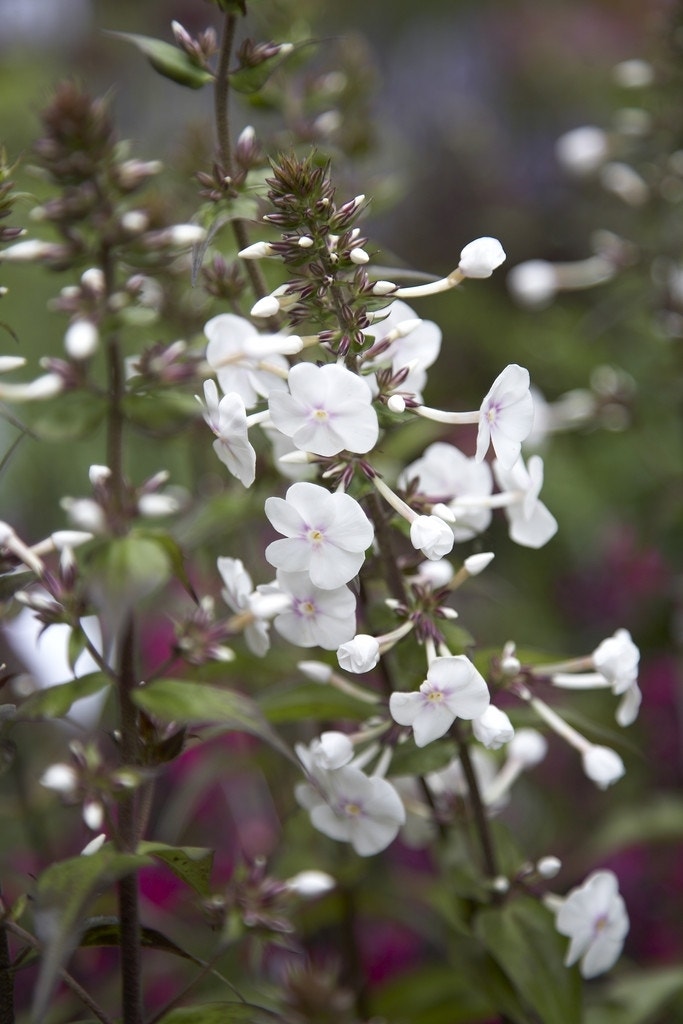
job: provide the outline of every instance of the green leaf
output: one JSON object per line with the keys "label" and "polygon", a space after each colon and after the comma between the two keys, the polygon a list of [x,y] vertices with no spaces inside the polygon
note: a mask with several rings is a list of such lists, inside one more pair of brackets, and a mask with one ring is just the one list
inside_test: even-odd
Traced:
{"label": "green leaf", "polygon": [[25,414],[29,423],[30,431],[40,440],[58,443],[89,438],[101,423],[107,411],[106,399],[81,391],[71,391],[51,400],[39,403],[27,410]]}
{"label": "green leaf", "polygon": [[585,1018],[585,1024],[649,1024],[655,1020],[678,1021],[683,1018],[683,967],[675,966],[641,971],[614,979],[607,992],[607,999],[598,1006],[588,1007]]}
{"label": "green leaf", "polygon": [[486,990],[473,984],[471,975],[463,971],[454,970],[450,965],[427,967],[401,974],[395,979],[384,985],[373,1007],[382,1017],[400,1024],[417,1021],[421,1024],[476,1024],[481,1021],[489,1021],[495,1016],[496,1008]]}
{"label": "green leaf", "polygon": [[317,719],[333,719],[346,718],[354,720],[366,719],[371,712],[373,705],[367,704],[335,689],[334,687],[312,683],[279,690],[273,690],[259,697],[259,706],[270,723],[280,723],[312,718]]}
{"label": "green leaf", "polygon": [[[114,917],[97,917],[90,920],[78,943],[79,948],[106,947],[117,947],[120,943],[120,928],[118,919]],[[146,948],[153,948],[191,961],[200,964],[204,963],[186,951],[155,929],[144,926],[141,929],[141,947]]]}
{"label": "green leaf", "polygon": [[246,65],[229,74],[230,85],[235,91],[245,94],[251,94],[259,91],[279,66],[293,50],[291,45],[283,44],[279,52],[253,66]]}
{"label": "green leaf", "polygon": [[143,841],[138,846],[138,853],[145,855],[150,855],[164,862],[174,874],[202,896],[210,896],[211,889],[210,884],[214,853],[212,849],[197,847],[176,847],[163,843]]}
{"label": "green leaf", "polygon": [[456,747],[452,741],[446,740],[442,742],[430,743],[427,747],[419,748],[413,743],[405,743],[395,747],[390,768],[390,775],[395,776],[411,775],[409,776],[423,775],[445,768],[456,755]]}
{"label": "green leaf", "polygon": [[187,725],[211,724],[220,727],[220,731],[243,731],[258,737],[273,747],[298,766],[297,759],[268,723],[257,704],[240,693],[199,683],[176,679],[159,679],[133,692],[133,700],[146,712],[166,722]]}
{"label": "green leaf", "polygon": [[124,876],[152,862],[144,856],[120,853],[109,847],[104,847],[90,856],[80,856],[53,864],[38,879],[35,896],[34,911],[36,930],[44,949],[40,970],[34,992],[31,1021],[38,1024],[45,1019],[49,1002],[60,971],[78,942],[86,922],[84,918],[85,909],[100,892]]}
{"label": "green leaf", "polygon": [[520,897],[500,907],[487,908],[476,915],[475,932],[525,1001],[535,1010],[544,1024],[575,1024],[582,1019],[581,1004],[581,985],[577,970],[565,968],[563,961],[566,943],[555,930],[552,915],[537,901],[529,897]]}
{"label": "green leaf", "polygon": [[159,1020],[157,1024],[272,1024],[276,1022],[281,1024],[282,1020],[281,1016],[265,1008],[242,1002],[201,1003],[192,1007],[178,1008],[165,1015]]}
{"label": "green leaf", "polygon": [[181,85],[197,90],[212,81],[214,77],[210,72],[194,63],[188,54],[171,44],[148,36],[132,33],[110,31],[106,34],[130,43],[146,56],[154,69],[163,76]]}
{"label": "green leaf", "polygon": [[72,706],[76,701],[99,692],[110,685],[110,680],[104,673],[95,672],[68,682],[56,685],[37,692],[28,697],[18,708],[16,717],[20,720],[31,720],[45,718],[58,718],[68,714]]}

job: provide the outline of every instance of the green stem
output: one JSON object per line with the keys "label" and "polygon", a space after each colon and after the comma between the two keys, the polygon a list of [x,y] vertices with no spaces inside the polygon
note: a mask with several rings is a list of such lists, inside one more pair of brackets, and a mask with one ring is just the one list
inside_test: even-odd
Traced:
{"label": "green stem", "polygon": [[[233,13],[227,13],[225,19],[215,80],[214,95],[214,107],[219,159],[228,177],[233,178],[234,167],[229,109],[229,96],[230,90],[229,65],[236,32],[237,16]],[[259,299],[269,293],[258,263],[252,260],[246,260],[246,269],[255,295]],[[250,243],[244,219],[233,219],[231,223],[234,235],[240,249],[246,248]]]}
{"label": "green stem", "polygon": [[479,787],[478,781],[469,752],[469,747],[464,739],[457,720],[451,730],[455,737],[458,747],[458,753],[467,784],[474,825],[480,844],[484,869],[489,879],[494,879],[499,876],[499,871],[492,837]]}
{"label": "green stem", "polygon": [[[14,1024],[15,1019],[14,1008],[14,980],[11,971],[12,964],[9,945],[7,924],[3,921],[0,925],[0,1021],[4,1024]],[[0,890],[0,904],[3,908],[1,897]]]}
{"label": "green stem", "polygon": [[[143,1016],[141,946],[141,932],[139,912],[139,895],[137,874],[133,873],[122,878],[118,884],[122,989],[123,1024],[143,1024]],[[119,688],[119,700],[121,743],[121,762],[125,765],[133,765],[139,762],[138,736],[138,712],[132,698],[137,682],[134,660],[135,640],[133,623],[131,619],[123,630],[121,654]],[[131,853],[135,852],[138,840],[138,822],[136,792],[125,792],[119,806],[118,824],[119,838],[122,851]]]}

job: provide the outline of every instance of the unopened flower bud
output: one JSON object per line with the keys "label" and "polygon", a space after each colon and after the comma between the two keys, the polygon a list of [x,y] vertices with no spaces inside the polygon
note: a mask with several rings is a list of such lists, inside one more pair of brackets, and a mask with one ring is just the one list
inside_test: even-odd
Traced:
{"label": "unopened flower bud", "polygon": [[244,259],[260,259],[266,257],[272,256],[274,252],[272,245],[264,241],[260,241],[252,244],[243,249],[238,252],[238,256]]}
{"label": "unopened flower bud", "polygon": [[386,403],[389,410],[395,413],[401,413],[405,412],[406,404],[404,399],[401,395],[395,394],[390,396]]}
{"label": "unopened flower bud", "polygon": [[16,369],[23,367],[26,363],[26,358],[15,356],[0,356],[0,374],[14,371]]}
{"label": "unopened flower bud", "polygon": [[268,318],[277,315],[280,309],[279,302],[275,296],[269,295],[258,300],[250,310],[250,314],[254,317],[261,318]]}
{"label": "unopened flower bud", "polygon": [[600,789],[605,789],[620,779],[625,773],[625,768],[621,758],[613,749],[603,746],[591,744],[584,752],[582,756],[583,767],[586,774]]}
{"label": "unopened flower bud", "polygon": [[327,684],[330,680],[334,670],[328,665],[322,662],[316,661],[300,661],[297,666],[300,671],[311,681],[321,684]]}
{"label": "unopened flower bud", "polygon": [[99,344],[99,333],[95,324],[87,318],[77,318],[69,326],[64,337],[64,344],[67,355],[77,361],[88,359],[96,352]]}
{"label": "unopened flower bud", "polygon": [[355,247],[349,251],[349,257],[352,262],[358,265],[363,265],[369,262],[370,257],[365,250],[359,247]]}
{"label": "unopened flower bud", "polygon": [[512,295],[520,304],[531,308],[544,306],[554,298],[558,287],[557,273],[552,263],[546,260],[536,259],[520,263],[511,270],[507,277],[508,288]]}
{"label": "unopened flower bud", "polygon": [[312,247],[314,244],[314,239],[307,235],[304,235],[298,238],[297,243],[299,247],[304,249]]}
{"label": "unopened flower bud", "polygon": [[358,634],[351,640],[341,645],[337,651],[337,656],[340,667],[345,670],[356,674],[370,671],[378,664],[380,653],[380,645],[375,637],[365,634]]}
{"label": "unopened flower bud", "polygon": [[465,559],[463,564],[467,572],[470,576],[476,576],[486,569],[495,556],[493,552],[482,552],[470,556]]}
{"label": "unopened flower bud", "polygon": [[120,222],[122,229],[127,233],[131,235],[137,235],[142,233],[148,229],[149,225],[149,217],[144,211],[138,210],[128,210],[122,216]]}
{"label": "unopened flower bud", "polygon": [[479,279],[490,277],[495,269],[505,261],[506,255],[499,240],[485,236],[474,240],[466,245],[461,252],[458,269],[464,277]]}
{"label": "unopened flower bud", "polygon": [[524,764],[525,768],[533,767],[542,761],[547,751],[547,742],[541,733],[536,730],[528,728],[523,728],[516,731],[508,746],[509,756],[519,759]]}
{"label": "unopened flower bud", "polygon": [[101,833],[93,838],[81,851],[81,856],[89,856],[98,852],[106,842],[106,833]]}
{"label": "unopened flower bud", "polygon": [[302,871],[288,879],[285,883],[290,890],[302,898],[313,899],[324,895],[336,887],[336,880],[325,872],[311,869]]}
{"label": "unopened flower bud", "polygon": [[555,856],[549,855],[538,860],[536,864],[536,870],[541,877],[545,879],[550,879],[556,877],[562,866],[561,860]]}
{"label": "unopened flower bud", "polygon": [[556,142],[555,150],[558,161],[567,171],[579,175],[587,175],[595,172],[607,160],[609,153],[609,142],[607,134],[600,127],[590,126],[581,126],[562,135]]}
{"label": "unopened flower bud", "polygon": [[84,271],[81,277],[81,285],[88,291],[95,295],[103,295],[105,288],[105,279],[104,274],[100,268],[96,267],[92,267]]}
{"label": "unopened flower bud", "polygon": [[78,785],[78,774],[72,766],[61,763],[51,765],[44,773],[39,780],[41,785],[47,788],[66,796],[70,796],[74,794]]}
{"label": "unopened flower bud", "polygon": [[138,511],[141,516],[148,518],[155,518],[175,514],[178,510],[180,506],[178,500],[170,495],[154,493],[142,494],[138,500]]}
{"label": "unopened flower bud", "polygon": [[90,482],[93,487],[99,486],[105,484],[109,479],[111,475],[111,471],[108,466],[102,465],[94,464],[89,467],[89,471],[88,473]]}

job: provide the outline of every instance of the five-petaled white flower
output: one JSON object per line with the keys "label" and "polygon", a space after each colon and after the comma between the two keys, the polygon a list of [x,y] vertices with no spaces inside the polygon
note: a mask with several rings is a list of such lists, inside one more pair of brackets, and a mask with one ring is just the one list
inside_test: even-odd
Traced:
{"label": "five-petaled white flower", "polygon": [[302,350],[301,338],[281,334],[261,335],[251,322],[241,317],[227,313],[216,316],[205,324],[204,333],[209,340],[206,352],[206,360],[216,374],[221,388],[225,393],[234,392],[240,395],[247,409],[253,408],[261,397],[266,397],[274,389],[286,389],[285,377],[290,366],[283,354],[292,354]]}
{"label": "five-petaled white flower", "polygon": [[372,392],[364,379],[339,364],[327,364],[319,367],[311,363],[299,363],[291,369],[288,380],[289,391],[273,391],[269,398],[269,408],[272,422],[281,432],[290,437],[298,449],[322,456],[333,456],[344,450],[362,454],[369,452],[377,441],[379,430],[377,416],[372,404]]}
{"label": "five-petaled white flower", "polygon": [[219,401],[216,383],[210,379],[204,382],[205,408],[199,396],[195,396],[204,409],[204,419],[216,436],[213,447],[218,457],[228,469],[246,488],[254,482],[256,461],[255,451],[248,438],[248,429],[245,406],[239,394],[233,392],[226,395]]}
{"label": "five-petaled white flower", "polygon": [[496,460],[493,465],[494,474],[501,489],[509,496],[510,500],[504,509],[508,521],[511,540],[521,545],[532,548],[540,548],[548,542],[557,531],[558,525],[556,519],[538,497],[543,484],[544,470],[543,460],[537,455],[532,455],[525,466],[523,458],[519,457],[512,467],[505,468],[500,461]]}
{"label": "five-petaled white flower", "polygon": [[350,589],[344,586],[333,589],[323,589],[315,586],[306,572],[287,572],[277,570],[277,583],[281,592],[289,596],[292,604],[274,619],[274,627],[285,639],[296,645],[303,647],[319,646],[327,650],[335,650],[343,643],[352,638],[356,630],[355,608],[356,600]]}
{"label": "five-petaled white flower", "polygon": [[307,783],[301,784],[295,790],[298,802],[309,812],[313,826],[329,838],[349,843],[360,856],[371,856],[383,850],[394,840],[405,820],[405,808],[395,788],[384,778],[366,775],[352,764],[328,771],[316,771],[315,776],[319,789]]}
{"label": "five-petaled white flower", "polygon": [[580,971],[584,978],[592,978],[610,969],[619,957],[629,928],[629,921],[624,902],[618,891],[618,880],[612,871],[601,870],[592,873],[582,885],[572,890],[562,902],[556,916],[556,928],[563,935],[570,937],[570,943],[564,963],[569,966],[580,960]]}
{"label": "five-petaled white flower", "polygon": [[476,453],[475,458],[479,461],[483,460],[491,442],[503,468],[510,468],[520,455],[521,444],[532,430],[534,412],[528,370],[516,364],[510,364],[499,374],[484,399],[480,408]]}
{"label": "five-petaled white flower", "polygon": [[269,544],[265,553],[267,560],[277,568],[290,572],[307,572],[315,586],[325,590],[335,589],[350,581],[358,572],[364,561],[365,551],[372,543],[374,532],[372,525],[357,501],[345,492],[332,493],[317,484],[303,481],[292,484],[286,494],[286,498],[270,497],[265,501],[265,512],[271,523],[285,537]]}
{"label": "five-petaled white flower", "polygon": [[490,703],[489,691],[485,681],[472,662],[463,655],[434,658],[429,666],[427,677],[417,692],[393,692],[390,698],[390,713],[399,725],[412,726],[416,745],[421,747],[446,734],[456,718],[473,719],[482,715]]}
{"label": "five-petaled white flower", "polygon": [[244,618],[248,620],[243,630],[245,640],[252,653],[262,657],[268,652],[270,645],[267,617],[257,615],[253,609],[254,602],[260,597],[254,590],[252,579],[240,559],[220,556],[217,560],[217,567],[222,578],[224,585],[221,595],[226,604],[237,614],[248,613]]}

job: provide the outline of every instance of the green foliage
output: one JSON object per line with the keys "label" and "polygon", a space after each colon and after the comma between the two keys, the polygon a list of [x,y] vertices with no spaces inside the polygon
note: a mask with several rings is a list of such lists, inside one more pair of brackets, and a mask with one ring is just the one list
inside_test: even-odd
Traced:
{"label": "green foliage", "polygon": [[32,1021],[38,1024],[44,1020],[51,996],[61,969],[78,943],[82,931],[86,924],[84,913],[100,891],[131,872],[151,863],[149,858],[138,855],[120,853],[109,847],[105,847],[89,856],[80,856],[53,864],[44,871],[38,880],[35,892],[34,913],[38,934],[44,944],[40,970],[33,995]]}
{"label": "green foliage", "polygon": [[544,1024],[574,1024],[581,1019],[581,987],[577,970],[568,970],[563,963],[565,942],[556,932],[552,915],[534,899],[523,897],[514,899],[500,907],[492,907],[479,912],[475,924],[475,932],[504,972],[523,1000],[537,1013]]}
{"label": "green foliage", "polygon": [[187,725],[212,725],[211,735],[225,731],[240,731],[249,733],[263,740],[294,763],[298,762],[285,743],[270,726],[256,703],[240,693],[186,680],[168,678],[156,680],[143,688],[135,691],[133,696],[135,703],[147,713],[165,722]]}
{"label": "green foliage", "polygon": [[214,77],[212,73],[194,63],[188,55],[176,47],[161,40],[139,34],[110,31],[108,35],[118,38],[130,43],[146,56],[153,68],[164,77],[170,79],[178,84],[197,90],[212,81]]}
{"label": "green foliage", "polygon": [[138,853],[152,856],[166,864],[173,873],[201,896],[209,896],[211,889],[211,874],[213,862],[214,851],[205,848],[193,847],[175,847],[164,843],[144,841],[138,844]]}
{"label": "green foliage", "polygon": [[86,391],[80,390],[69,392],[26,409],[26,417],[31,433],[40,440],[57,444],[85,439],[91,436],[101,424],[107,412],[107,403],[104,396],[95,395]]}
{"label": "green foliage", "polygon": [[258,704],[268,721],[274,724],[299,721],[307,719],[347,719],[352,721],[366,719],[372,707],[368,704],[358,700],[332,687],[311,683],[285,688],[273,687],[259,697]]}
{"label": "green foliage", "polygon": [[584,1024],[656,1024],[672,1024],[683,1019],[683,967],[674,966],[640,971],[615,978],[604,991],[599,1005],[587,1007]]}
{"label": "green foliage", "polygon": [[176,1009],[165,1015],[159,1020],[157,1024],[271,1024],[283,1021],[280,1016],[267,1009],[247,1003],[223,1002],[215,1003],[197,1004],[191,1007]]}
{"label": "green foliage", "polygon": [[111,680],[105,673],[95,672],[85,676],[35,692],[19,706],[16,716],[17,720],[29,720],[59,718],[68,714],[73,704],[84,697],[88,697],[100,692],[111,684]]}

